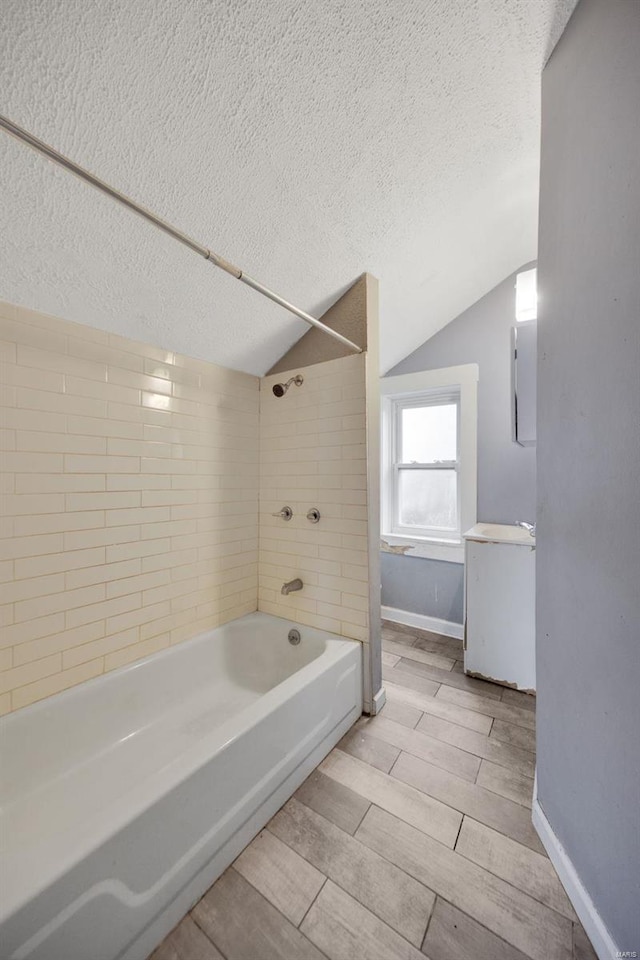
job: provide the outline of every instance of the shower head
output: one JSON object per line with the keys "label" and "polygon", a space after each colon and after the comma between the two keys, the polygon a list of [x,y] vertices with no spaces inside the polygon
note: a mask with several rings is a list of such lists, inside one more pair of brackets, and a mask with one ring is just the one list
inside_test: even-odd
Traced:
{"label": "shower head", "polygon": [[279,398],[283,396],[287,391],[292,383],[299,387],[303,382],[303,377],[299,374],[289,379],[286,383],[278,383],[274,385],[272,389],[275,396]]}

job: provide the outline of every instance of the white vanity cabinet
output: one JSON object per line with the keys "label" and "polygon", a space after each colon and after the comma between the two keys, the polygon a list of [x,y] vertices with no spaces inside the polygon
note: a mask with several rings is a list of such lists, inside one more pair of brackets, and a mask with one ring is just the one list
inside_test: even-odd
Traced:
{"label": "white vanity cabinet", "polygon": [[527,691],[535,691],[535,538],[522,528],[509,524],[480,524],[475,526],[465,534],[465,633],[464,668],[466,673]]}

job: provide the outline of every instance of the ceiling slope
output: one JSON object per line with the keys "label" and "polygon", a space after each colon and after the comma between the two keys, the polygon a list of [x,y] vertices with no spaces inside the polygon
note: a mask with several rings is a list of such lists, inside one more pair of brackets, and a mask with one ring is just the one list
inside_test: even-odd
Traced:
{"label": "ceiling slope", "polygon": [[[311,313],[322,314],[365,269],[381,279],[381,367],[388,369],[520,265],[536,256],[540,73],[576,0],[278,0],[267,4],[258,0],[101,0],[1,0],[0,11],[0,111]],[[0,298],[257,374],[265,373],[308,327],[22,145],[0,135]]]}

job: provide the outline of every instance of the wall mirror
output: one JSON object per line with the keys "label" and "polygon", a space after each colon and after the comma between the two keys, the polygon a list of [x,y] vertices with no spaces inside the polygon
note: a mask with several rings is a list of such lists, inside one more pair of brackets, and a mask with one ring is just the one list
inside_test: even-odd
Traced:
{"label": "wall mirror", "polygon": [[523,446],[533,446],[536,442],[537,325],[537,320],[522,321],[512,328],[511,345],[512,371],[512,440]]}

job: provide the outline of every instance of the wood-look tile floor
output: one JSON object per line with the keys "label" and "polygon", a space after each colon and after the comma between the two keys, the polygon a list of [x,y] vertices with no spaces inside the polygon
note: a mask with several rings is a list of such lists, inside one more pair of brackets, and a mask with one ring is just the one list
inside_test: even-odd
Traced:
{"label": "wood-look tile floor", "polygon": [[384,623],[383,656],[387,703],[377,718],[362,718],[152,955],[153,960],[423,960],[563,960],[598,960],[530,822],[535,756],[535,698],[463,675],[461,641]]}

